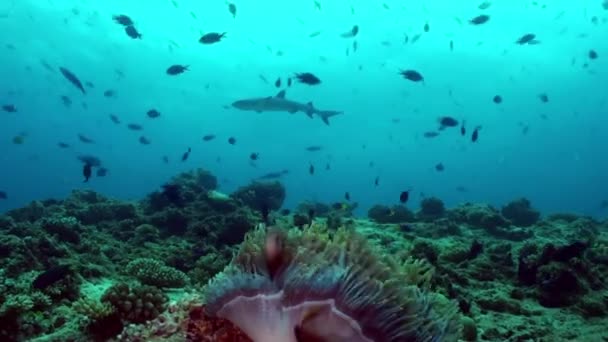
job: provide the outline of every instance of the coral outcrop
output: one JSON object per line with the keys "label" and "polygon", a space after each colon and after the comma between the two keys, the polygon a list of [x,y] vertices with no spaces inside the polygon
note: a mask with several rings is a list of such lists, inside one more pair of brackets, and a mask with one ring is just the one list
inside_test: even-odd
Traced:
{"label": "coral outcrop", "polygon": [[139,258],[130,262],[126,267],[126,272],[136,278],[144,284],[159,287],[184,287],[188,281],[187,275],[176,269],[165,265],[158,260],[150,258]]}
{"label": "coral outcrop", "polygon": [[530,201],[524,198],[519,199],[509,203],[501,209],[501,212],[504,217],[512,222],[515,226],[527,227],[531,226],[538,222],[540,216],[540,212],[532,208]]}

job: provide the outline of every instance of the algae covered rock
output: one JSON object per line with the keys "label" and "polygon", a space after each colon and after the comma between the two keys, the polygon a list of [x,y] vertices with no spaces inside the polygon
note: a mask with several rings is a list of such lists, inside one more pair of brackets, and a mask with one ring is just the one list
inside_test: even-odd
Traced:
{"label": "algae covered rock", "polygon": [[439,198],[433,197],[429,197],[423,199],[420,204],[420,210],[416,215],[419,219],[424,220],[432,220],[440,218],[444,216],[445,212],[445,207],[443,202]]}
{"label": "algae covered rock", "polygon": [[286,191],[284,186],[278,181],[268,182],[255,181],[248,185],[240,188],[231,195],[234,198],[240,201],[252,209],[259,210],[264,207],[266,207],[270,210],[277,210],[281,208],[286,196]]}
{"label": "algae covered rock", "polygon": [[383,205],[375,205],[368,210],[368,217],[374,221],[378,223],[396,223],[411,222],[415,220],[415,216],[413,212],[412,212],[404,206],[400,205],[396,205],[392,207],[387,206]]}
{"label": "algae covered rock", "polygon": [[496,209],[488,205],[476,204],[466,203],[468,204],[461,205],[451,210],[450,213],[451,218],[460,223],[465,223],[477,228],[492,229],[499,227],[507,227],[510,223],[502,217]]}
{"label": "algae covered rock", "polygon": [[514,225],[524,227],[528,227],[533,225],[538,222],[540,216],[540,212],[532,208],[530,201],[524,198],[522,198],[511,202],[502,208],[501,212],[504,217],[511,221]]}

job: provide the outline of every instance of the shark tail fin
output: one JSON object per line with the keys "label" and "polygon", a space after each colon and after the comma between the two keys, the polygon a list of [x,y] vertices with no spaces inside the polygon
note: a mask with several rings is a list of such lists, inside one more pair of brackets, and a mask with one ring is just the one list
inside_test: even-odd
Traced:
{"label": "shark tail fin", "polygon": [[307,105],[306,112],[305,110],[306,115],[310,118],[312,118],[314,113],[315,113],[315,110],[312,102],[308,102]]}
{"label": "shark tail fin", "polygon": [[342,114],[344,112],[338,111],[321,111],[317,114],[322,117],[323,122],[327,125],[329,125],[329,118],[336,115]]}

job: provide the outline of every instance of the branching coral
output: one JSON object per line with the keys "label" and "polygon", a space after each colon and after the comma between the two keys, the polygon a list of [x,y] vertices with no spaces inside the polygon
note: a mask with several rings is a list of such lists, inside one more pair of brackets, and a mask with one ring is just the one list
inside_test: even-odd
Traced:
{"label": "branching coral", "polygon": [[401,264],[387,256],[351,230],[340,229],[333,233],[318,225],[306,230],[291,230],[287,232],[260,228],[249,234],[231,264],[208,284],[206,295],[208,313],[231,320],[256,342],[292,342],[304,339],[359,342],[428,341],[451,341],[456,339],[455,306],[451,303],[436,310],[433,306],[434,298],[410,281],[423,283],[432,273],[431,269],[413,261]]}
{"label": "branching coral", "polygon": [[126,272],[135,277],[143,283],[149,285],[161,287],[183,287],[188,281],[188,277],[182,272],[176,269],[167,266],[157,260],[149,258],[139,258],[130,262],[126,267]]}

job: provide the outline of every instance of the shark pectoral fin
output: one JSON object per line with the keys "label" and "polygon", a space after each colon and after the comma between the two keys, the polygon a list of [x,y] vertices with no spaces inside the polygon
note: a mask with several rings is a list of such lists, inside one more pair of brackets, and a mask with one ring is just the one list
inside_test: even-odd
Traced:
{"label": "shark pectoral fin", "polygon": [[285,90],[281,90],[276,96],[277,98],[281,98],[284,99],[286,94]]}
{"label": "shark pectoral fin", "polygon": [[297,113],[295,112],[299,111],[296,109],[291,109],[287,111],[291,114]]}
{"label": "shark pectoral fin", "polygon": [[312,118],[315,110],[312,102],[308,102],[306,108],[306,112],[305,110],[306,115],[310,118]]}

